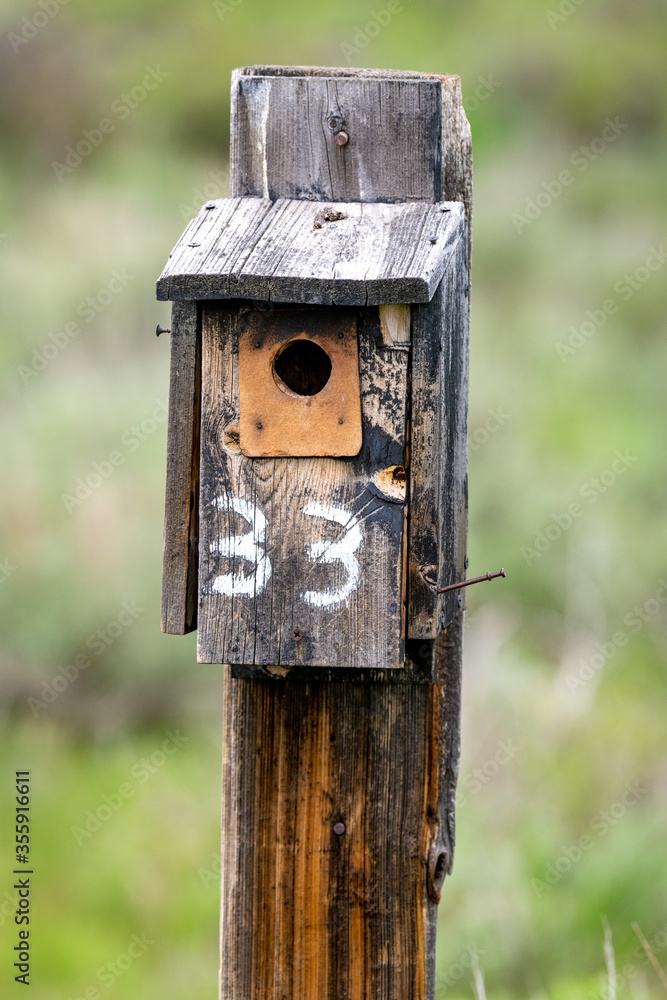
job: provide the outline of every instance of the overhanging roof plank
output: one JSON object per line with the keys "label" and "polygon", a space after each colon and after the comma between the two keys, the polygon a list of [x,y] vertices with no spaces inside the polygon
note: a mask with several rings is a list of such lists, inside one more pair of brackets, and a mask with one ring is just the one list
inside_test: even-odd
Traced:
{"label": "overhanging roof plank", "polygon": [[288,199],[276,200],[245,197],[209,202],[187,228],[176,245],[157,284],[157,299],[239,298],[315,304],[359,305],[426,302],[431,300],[455,246],[465,227],[463,206],[461,202],[385,204],[379,203],[330,203]]}

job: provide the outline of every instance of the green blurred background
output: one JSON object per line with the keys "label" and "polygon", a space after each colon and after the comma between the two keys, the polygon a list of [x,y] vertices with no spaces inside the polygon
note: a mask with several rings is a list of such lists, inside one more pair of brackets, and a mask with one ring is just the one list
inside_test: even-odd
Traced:
{"label": "green blurred background", "polygon": [[[635,936],[637,925],[667,969],[667,858],[665,404],[667,337],[664,287],[667,11],[662,0],[404,1],[381,30],[386,3],[171,0],[4,0],[0,23],[0,220],[2,468],[0,566],[2,756],[0,902],[1,995],[21,995],[12,975],[13,772],[31,768],[34,830],[33,995],[41,1000],[92,997],[216,998],[221,674],[216,666],[196,665],[194,640],[160,635],[159,615],[169,342],[153,336],[156,322],[169,326],[168,304],[154,301],[154,282],[180,232],[205,200],[228,194],[229,83],[232,67],[257,62],[390,67],[460,74],[474,141],[475,183],[470,422],[470,574],[506,567],[508,578],[469,591],[464,664],[463,736],[456,863],[440,908],[437,997],[473,997],[472,955],[476,954],[489,998],[607,998],[602,917],[609,921],[618,968],[618,996],[646,1000],[666,993]],[[64,159],[106,117],[114,125],[78,164]],[[158,84],[135,95],[149,69]],[[89,495],[76,485],[96,472]]]}

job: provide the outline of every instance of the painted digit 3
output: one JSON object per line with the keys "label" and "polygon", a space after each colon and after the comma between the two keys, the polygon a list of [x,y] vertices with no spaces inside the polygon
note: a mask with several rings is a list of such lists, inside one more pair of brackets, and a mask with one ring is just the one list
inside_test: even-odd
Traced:
{"label": "painted digit 3", "polygon": [[[231,597],[257,597],[265,588],[272,575],[272,564],[266,552],[267,520],[258,506],[247,500],[222,495],[211,502],[219,510],[240,515],[251,527],[251,531],[241,535],[220,535],[218,539],[210,544],[210,551],[226,558],[250,563],[254,568],[249,573],[241,567],[234,572],[218,575],[204,593],[213,593]],[[355,554],[363,543],[363,532],[358,519],[343,507],[311,501],[301,509],[304,515],[332,522],[347,529],[338,541],[309,541],[305,546],[306,555],[311,562],[330,564],[341,563],[347,574],[345,581],[335,589],[328,591],[301,591],[300,598],[313,607],[329,610],[349,605],[350,596],[360,586],[361,568]]]}
{"label": "painted digit 3", "polygon": [[218,510],[237,513],[251,525],[251,530],[243,535],[220,536],[217,541],[210,543],[210,551],[232,559],[239,559],[254,565],[253,572],[247,573],[241,568],[236,572],[217,576],[211,586],[209,592],[228,596],[256,596],[264,589],[272,574],[271,562],[265,551],[266,531],[266,518],[256,505],[244,499],[224,495],[214,499],[212,503]]}
{"label": "painted digit 3", "polygon": [[305,515],[325,519],[346,527],[346,531],[342,538],[335,542],[319,541],[306,543],[305,550],[309,559],[314,562],[322,561],[328,564],[341,562],[348,574],[347,579],[338,589],[324,592],[310,591],[301,592],[301,596],[305,602],[317,608],[330,609],[349,604],[350,595],[359,587],[361,572],[359,562],[354,554],[363,543],[362,529],[357,519],[343,508],[313,501],[301,509]]}

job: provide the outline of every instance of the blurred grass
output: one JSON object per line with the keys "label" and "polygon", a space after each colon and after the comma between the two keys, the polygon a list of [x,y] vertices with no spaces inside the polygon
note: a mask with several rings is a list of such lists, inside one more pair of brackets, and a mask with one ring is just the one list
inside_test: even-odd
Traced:
{"label": "blurred grass", "polygon": [[[472,974],[461,958],[477,947],[489,997],[564,1000],[599,995],[604,982],[601,914],[612,926],[619,970],[629,966],[619,997],[658,997],[660,981],[640,953],[630,922],[638,922],[665,966],[666,613],[650,604],[667,572],[664,272],[658,271],[625,302],[613,288],[665,240],[667,209],[664,193],[667,16],[659,0],[587,0],[552,28],[545,15],[560,5],[480,0],[446,8],[432,0],[408,0],[386,28],[359,51],[355,64],[460,73],[473,132],[476,168],[470,440],[494,411],[505,414],[501,426],[470,452],[470,572],[506,567],[509,578],[468,592],[458,857],[441,902],[437,997],[472,997]],[[161,636],[158,618],[166,426],[160,422],[135,448],[127,442],[167,393],[168,341],[153,336],[156,321],[168,326],[168,305],[154,302],[154,282],[184,225],[182,206],[226,193],[230,70],[252,62],[341,64],[373,11],[347,1],[331,6],[246,0],[219,19],[213,4],[80,1],[63,8],[15,52],[9,39],[40,7],[10,2],[2,11],[0,239],[0,410],[3,418],[0,558],[14,568],[0,587],[3,804],[16,767],[33,769],[36,844],[35,975],[40,1000],[81,995],[105,963],[124,953],[134,932],[156,941],[110,990],[126,998],[216,996],[218,892],[198,871],[211,869],[218,839],[221,672],[195,663],[194,640]],[[93,837],[77,847],[70,828],[122,783],[138,759],[153,753],[171,727],[191,738]],[[51,166],[142,79],[150,66],[168,75],[71,174],[58,181]],[[125,460],[89,497],[68,512],[62,499],[115,449]],[[49,707],[34,713],[29,704],[80,653],[92,663]],[[608,117],[629,126],[584,172],[573,167],[571,155],[601,135]],[[519,233],[512,221],[566,168],[574,182]],[[619,308],[572,354],[561,358],[557,348],[609,297]],[[101,654],[93,653],[89,640],[133,600],[143,610]],[[574,501],[583,511],[538,557],[522,555]],[[20,373],[72,321],[81,329],[34,378]],[[627,448],[636,461],[592,502],[582,493]],[[132,279],[90,323],[80,313],[106,287],[115,268]],[[570,679],[620,630],[627,641],[573,691]],[[601,835],[601,813],[612,809],[635,781],[646,791]],[[3,975],[10,982],[11,923],[0,926]],[[562,857],[560,878],[544,892],[534,887]],[[566,858],[585,835],[593,843],[569,869]],[[500,766],[496,754],[508,741],[519,749]],[[2,809],[3,844],[9,835],[9,813]]]}

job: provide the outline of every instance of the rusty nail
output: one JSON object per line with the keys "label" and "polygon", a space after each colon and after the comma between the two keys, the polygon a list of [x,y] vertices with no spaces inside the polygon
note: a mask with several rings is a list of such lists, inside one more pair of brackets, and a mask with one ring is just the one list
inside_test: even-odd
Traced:
{"label": "rusty nail", "polygon": [[335,136],[335,143],[340,147],[341,147],[347,144],[349,140],[349,136],[347,132],[340,130]]}
{"label": "rusty nail", "polygon": [[159,336],[158,337],[163,333],[170,333],[172,329],[168,328],[164,328],[158,323],[156,326],[156,336]]}
{"label": "rusty nail", "polygon": [[436,589],[435,592],[439,594],[447,592],[472,585],[480,582],[484,582],[499,577],[506,577],[506,573],[503,567],[500,571],[493,573],[488,573],[481,576]]}
{"label": "rusty nail", "polygon": [[342,836],[345,832],[345,823],[338,821],[333,827],[333,832],[338,836]]}
{"label": "rusty nail", "polygon": [[295,642],[300,642],[303,638],[303,631],[299,627],[295,627],[292,631],[292,637]]}

